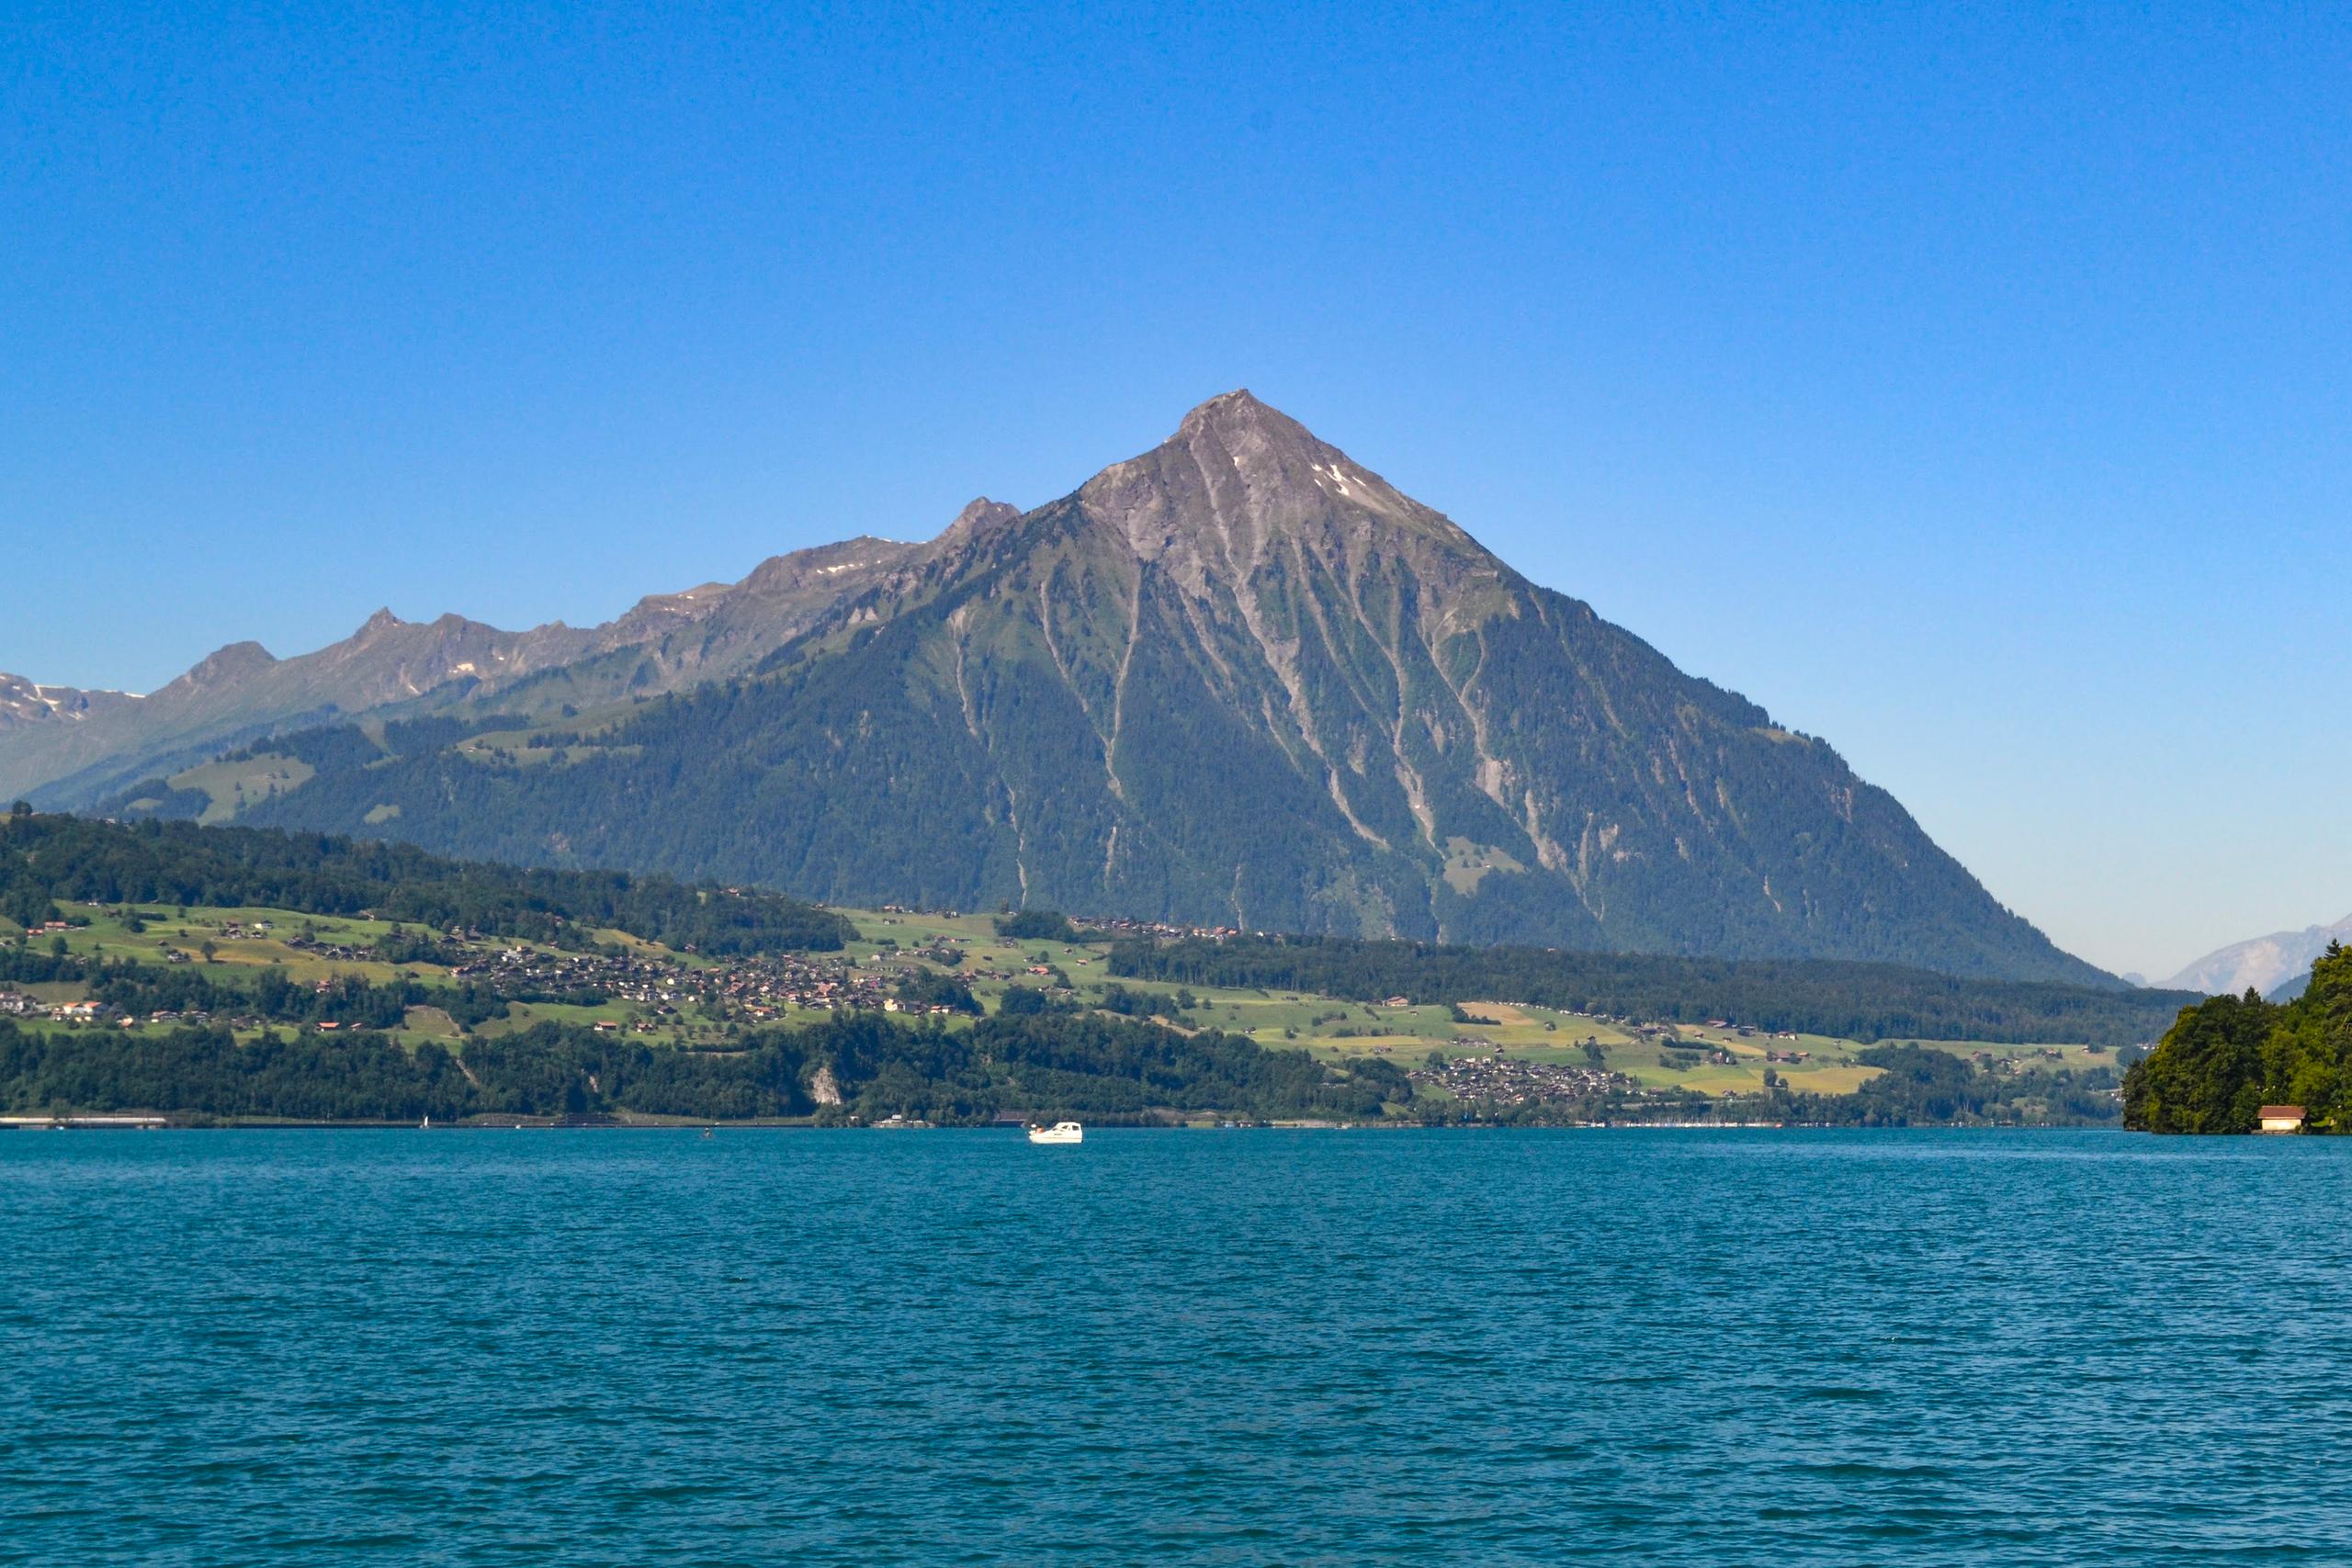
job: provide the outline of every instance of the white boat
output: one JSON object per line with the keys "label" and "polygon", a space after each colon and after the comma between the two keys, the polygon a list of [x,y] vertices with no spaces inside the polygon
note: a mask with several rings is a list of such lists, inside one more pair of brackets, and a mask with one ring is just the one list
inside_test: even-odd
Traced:
{"label": "white boat", "polygon": [[1039,1145],[1076,1145],[1082,1142],[1083,1131],[1081,1123],[1072,1121],[1063,1121],[1049,1128],[1033,1125],[1026,1130],[1029,1143]]}

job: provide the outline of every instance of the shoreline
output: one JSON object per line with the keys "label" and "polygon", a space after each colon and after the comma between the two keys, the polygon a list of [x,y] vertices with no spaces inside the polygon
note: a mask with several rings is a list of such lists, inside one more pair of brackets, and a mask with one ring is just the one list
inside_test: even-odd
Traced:
{"label": "shoreline", "polygon": [[[52,1116],[16,1115],[0,1118],[0,1132],[151,1133],[155,1132],[332,1131],[363,1133],[433,1132],[713,1133],[722,1130],[763,1132],[1010,1134],[1022,1129],[1007,1125],[895,1127],[872,1124],[821,1124],[808,1118],[730,1121],[618,1121],[569,1122],[530,1118],[464,1121],[424,1126],[413,1122],[219,1119],[179,1120],[168,1115],[60,1113]],[[1141,1124],[1096,1123],[1090,1133],[1184,1133],[1188,1132],[1482,1134],[1510,1132],[1578,1133],[1686,1131],[1731,1133],[1818,1132],[2123,1133],[2131,1130],[2110,1123],[1994,1124],[1950,1122],[1870,1126],[1820,1122],[1754,1122],[1625,1121],[1618,1122],[1510,1124],[1486,1122],[1430,1126],[1414,1122],[1221,1124],[1207,1122]]]}

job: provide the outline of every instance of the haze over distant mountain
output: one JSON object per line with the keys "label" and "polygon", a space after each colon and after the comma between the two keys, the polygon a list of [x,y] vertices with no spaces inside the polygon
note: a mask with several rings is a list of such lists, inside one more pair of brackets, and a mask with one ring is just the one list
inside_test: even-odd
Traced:
{"label": "haze over distant mountain", "polygon": [[2312,964],[2334,942],[2352,942],[2352,915],[2332,925],[2314,925],[2297,931],[2279,931],[2223,947],[2190,964],[2163,984],[2163,988],[2197,991],[2211,994],[2240,994],[2250,987],[2266,996],[2307,978]]}
{"label": "haze over distant mountain", "polygon": [[[650,600],[607,627],[503,634],[458,622],[382,626],[317,656],[344,683],[305,681],[301,695],[377,721],[275,740],[248,764],[270,793],[231,801],[254,821],[394,834],[469,855],[718,875],[842,902],[1039,905],[1246,927],[1743,956],[1812,955],[1905,962],[1958,974],[2073,980],[2106,978],[2011,914],[1823,741],[1777,727],[1756,704],[1691,676],[1579,602],[1527,581],[1454,524],[1243,391],[1194,409],[1169,441],[1031,513],[980,501],[925,545],[862,540],[770,560],[741,583]],[[209,797],[159,780],[119,796],[114,809],[189,814]],[[397,633],[433,647],[392,682],[362,639]],[[65,787],[130,780],[121,754]]]}

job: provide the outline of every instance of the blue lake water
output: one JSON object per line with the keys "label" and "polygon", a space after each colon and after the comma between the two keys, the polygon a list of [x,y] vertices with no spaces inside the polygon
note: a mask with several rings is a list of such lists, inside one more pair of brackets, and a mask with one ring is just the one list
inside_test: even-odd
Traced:
{"label": "blue lake water", "polygon": [[2342,1237],[2352,1200],[2352,1140],[2154,1140],[2111,1134],[1770,1133],[1096,1133],[1079,1149],[1034,1149],[1009,1134],[718,1132],[0,1134],[0,1562],[56,1563],[1518,1562],[2068,1564],[2352,1562],[2352,1306]]}

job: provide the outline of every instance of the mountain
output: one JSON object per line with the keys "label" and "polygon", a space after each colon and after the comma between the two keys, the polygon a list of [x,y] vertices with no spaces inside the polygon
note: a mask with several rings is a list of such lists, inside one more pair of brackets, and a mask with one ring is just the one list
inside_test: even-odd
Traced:
{"label": "mountain", "polygon": [[2298,999],[2308,990],[2312,976],[2307,970],[2280,982],[2264,993],[2265,999],[2275,1004],[2284,1004]]}
{"label": "mountain", "polygon": [[[2299,931],[2282,931],[2225,946],[2192,963],[2164,983],[2164,988],[2236,996],[2250,988],[2267,996],[2284,987],[2300,995],[2300,983],[2307,979],[2312,964],[2335,942],[2352,942],[2352,915],[2330,926],[2312,925]],[[2274,1000],[2290,999],[2278,995]]]}
{"label": "mountain", "polygon": [[742,581],[648,597],[612,623],[580,630],[556,623],[514,634],[452,615],[416,624],[381,609],[348,638],[316,652],[280,661],[254,641],[226,646],[151,696],[77,692],[0,674],[0,800],[22,795],[48,807],[87,807],[151,774],[170,773],[210,757],[226,746],[286,729],[377,714],[434,712],[492,696],[537,675],[560,668],[582,698],[613,697],[741,671],[805,626],[810,617],[916,547],[876,539],[858,539],[769,559]]}
{"label": "mountain", "polygon": [[90,691],[37,683],[24,677],[0,671],[0,741],[16,732],[39,728],[66,731],[97,716],[102,716],[141,700],[133,694],[104,690]]}
{"label": "mountain", "polygon": [[[1169,441],[1031,512],[979,502],[927,545],[860,540],[769,562],[741,584],[650,601],[588,634],[550,627],[473,654],[472,670],[383,713],[439,712],[443,720],[285,738],[262,750],[294,760],[241,809],[254,822],[395,833],[443,851],[546,863],[616,865],[767,885],[832,901],[1036,906],[1272,930],[1749,957],[1813,956],[1902,962],[1959,975],[2112,983],[2001,907],[1886,794],[1859,779],[1826,742],[1782,728],[1747,699],[1682,673],[1641,639],[1510,569],[1454,524],[1243,391],[1194,409]],[[142,809],[192,810],[185,793],[146,788]]]}
{"label": "mountain", "polygon": [[290,723],[312,723],[411,700],[455,681],[479,679],[482,672],[573,657],[578,636],[560,626],[514,635],[449,615],[431,624],[409,623],[381,610],[349,638],[312,654],[280,661],[255,642],[238,642],[220,649],[153,694],[108,703],[74,725],[23,726],[0,734],[0,794],[71,801],[75,791],[100,788],[108,776],[172,761],[201,760],[227,741]]}

